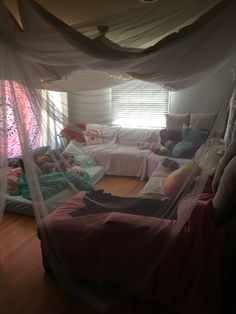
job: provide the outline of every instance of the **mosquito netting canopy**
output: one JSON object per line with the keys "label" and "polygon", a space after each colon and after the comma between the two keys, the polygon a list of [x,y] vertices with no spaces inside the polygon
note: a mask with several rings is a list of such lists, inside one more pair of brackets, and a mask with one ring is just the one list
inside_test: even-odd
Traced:
{"label": "mosquito netting canopy", "polygon": [[[36,218],[43,251],[44,263],[71,292],[102,310],[108,309],[110,305],[125,297],[146,294],[154,277],[155,281],[155,298],[163,302],[172,298],[173,291],[168,290],[161,275],[156,273],[182,233],[189,228],[188,222],[196,207],[203,206],[199,199],[205,190],[220,143],[219,135],[223,136],[227,115],[226,110],[230,94],[234,87],[234,79],[229,87],[224,106],[220,109],[211,130],[204,138],[211,137],[197,152],[193,160],[188,160],[180,186],[173,193],[167,182],[165,187],[167,192],[166,198],[162,195],[154,200],[146,197],[120,198],[97,192],[90,175],[84,168],[84,163],[73,155],[81,152],[89,166],[95,166],[91,155],[85,155],[84,146],[73,141],[67,147],[59,135],[63,128],[79,137],[83,135],[88,136],[88,130],[77,124],[72,125],[66,98],[50,91],[91,93],[90,106],[98,100],[101,89],[117,86],[124,90],[139,90],[141,86],[157,84],[167,90],[179,90],[189,87],[216,72],[233,59],[236,51],[236,21],[235,16],[236,2],[210,0],[157,2],[148,7],[140,5],[134,10],[88,23],[79,24],[72,27],[67,25],[34,1],[18,0],[20,24],[16,20],[1,0],[0,5],[0,170],[0,215],[3,216],[5,208],[28,206]],[[168,174],[181,169],[178,162],[166,159]],[[160,140],[159,130],[149,130],[152,134],[150,145]],[[191,298],[199,311],[205,303],[196,299]],[[99,34],[97,26],[102,24],[110,25],[107,34],[101,26]],[[68,205],[57,212],[56,208],[69,201]],[[118,126],[110,126],[110,132],[117,132]],[[179,307],[179,313],[187,313],[187,308]],[[161,288],[163,282],[163,295],[157,293]],[[146,150],[144,155],[146,159],[150,151]],[[104,118],[104,123],[110,123],[109,119]],[[99,135],[93,134],[92,141]],[[145,178],[145,171],[139,176]],[[142,260],[142,254],[147,256]]]}

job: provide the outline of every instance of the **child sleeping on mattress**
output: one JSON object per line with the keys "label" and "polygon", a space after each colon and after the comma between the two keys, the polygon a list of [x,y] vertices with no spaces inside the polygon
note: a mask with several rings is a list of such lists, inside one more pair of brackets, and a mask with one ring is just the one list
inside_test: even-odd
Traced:
{"label": "child sleeping on mattress", "polygon": [[[60,165],[59,166],[58,161],[47,159],[49,158],[39,158],[40,162],[46,162],[46,170],[51,169],[52,171],[39,176],[38,177],[39,184],[41,189],[42,195],[45,200],[62,191],[67,189],[71,189],[74,185],[75,189],[89,191],[93,190],[93,186],[91,178],[87,172],[78,170],[78,171],[72,169],[76,167],[80,168],[81,167],[72,165],[71,168],[66,169],[66,164]],[[20,159],[20,165],[22,169],[23,173],[18,181],[18,190],[14,195],[22,195],[24,198],[31,199],[31,195],[26,175],[25,170],[24,164],[22,159]],[[59,170],[59,168],[64,167],[65,172]],[[43,167],[43,164],[40,165]]]}
{"label": "child sleeping on mattress", "polygon": [[49,173],[57,171],[67,172],[75,172],[75,173],[79,174],[85,171],[85,170],[78,165],[77,165],[75,160],[74,157],[70,154],[65,152],[61,153],[55,150],[54,152],[53,150],[46,154],[44,154],[40,153],[34,156],[34,160],[37,166],[39,167],[43,174]]}

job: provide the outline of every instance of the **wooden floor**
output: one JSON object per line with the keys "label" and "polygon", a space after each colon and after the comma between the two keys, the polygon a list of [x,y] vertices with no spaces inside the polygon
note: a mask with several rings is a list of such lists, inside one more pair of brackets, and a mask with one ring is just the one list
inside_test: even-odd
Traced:
{"label": "wooden floor", "polygon": [[[12,214],[5,214],[2,222],[0,226],[0,314],[42,314],[74,314],[78,313],[85,314],[96,314],[98,312],[69,294],[69,293],[62,288],[53,277],[45,273],[42,266],[41,257],[40,244],[36,234],[37,230],[35,222],[33,218]],[[143,186],[144,182],[131,178],[105,177],[96,185],[100,188],[110,193],[121,196],[131,196],[136,195]],[[119,309],[109,311],[110,314],[141,313],[145,314],[148,310],[132,304],[125,304]]]}

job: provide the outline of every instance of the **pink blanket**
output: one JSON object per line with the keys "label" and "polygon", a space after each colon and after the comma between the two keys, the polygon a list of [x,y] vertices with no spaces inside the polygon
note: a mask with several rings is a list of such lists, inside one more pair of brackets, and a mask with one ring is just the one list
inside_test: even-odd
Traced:
{"label": "pink blanket", "polygon": [[[210,215],[212,194],[208,193],[201,196],[190,218],[174,243],[164,256],[159,256],[163,251],[163,245],[166,241],[170,231],[176,223],[175,221],[113,212],[74,217],[70,214],[84,207],[83,192],[81,192],[51,214],[45,219],[44,224],[50,237],[54,250],[60,253],[68,268],[73,275],[91,280],[98,285],[108,282],[112,282],[130,292],[141,283],[136,293],[142,300],[152,301],[169,310],[164,313],[195,314],[219,314],[220,302],[220,267],[224,236],[224,230],[214,227]],[[187,198],[179,203],[178,210],[179,215],[188,202]],[[158,313],[163,313],[158,306]]]}

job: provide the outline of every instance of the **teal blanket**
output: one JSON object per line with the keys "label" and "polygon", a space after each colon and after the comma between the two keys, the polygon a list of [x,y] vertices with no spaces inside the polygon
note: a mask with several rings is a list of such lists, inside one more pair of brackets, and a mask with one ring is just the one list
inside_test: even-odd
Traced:
{"label": "teal blanket", "polygon": [[[86,172],[79,174],[71,172],[62,173],[60,172],[51,172],[53,173],[46,174],[38,177],[43,197],[45,200],[62,191],[69,188],[71,182],[75,187],[80,190],[91,191],[93,187],[91,177]],[[16,194],[18,195],[22,195],[24,198],[31,199],[30,189],[27,180],[26,175],[22,175],[19,179],[18,184],[19,188]]]}

